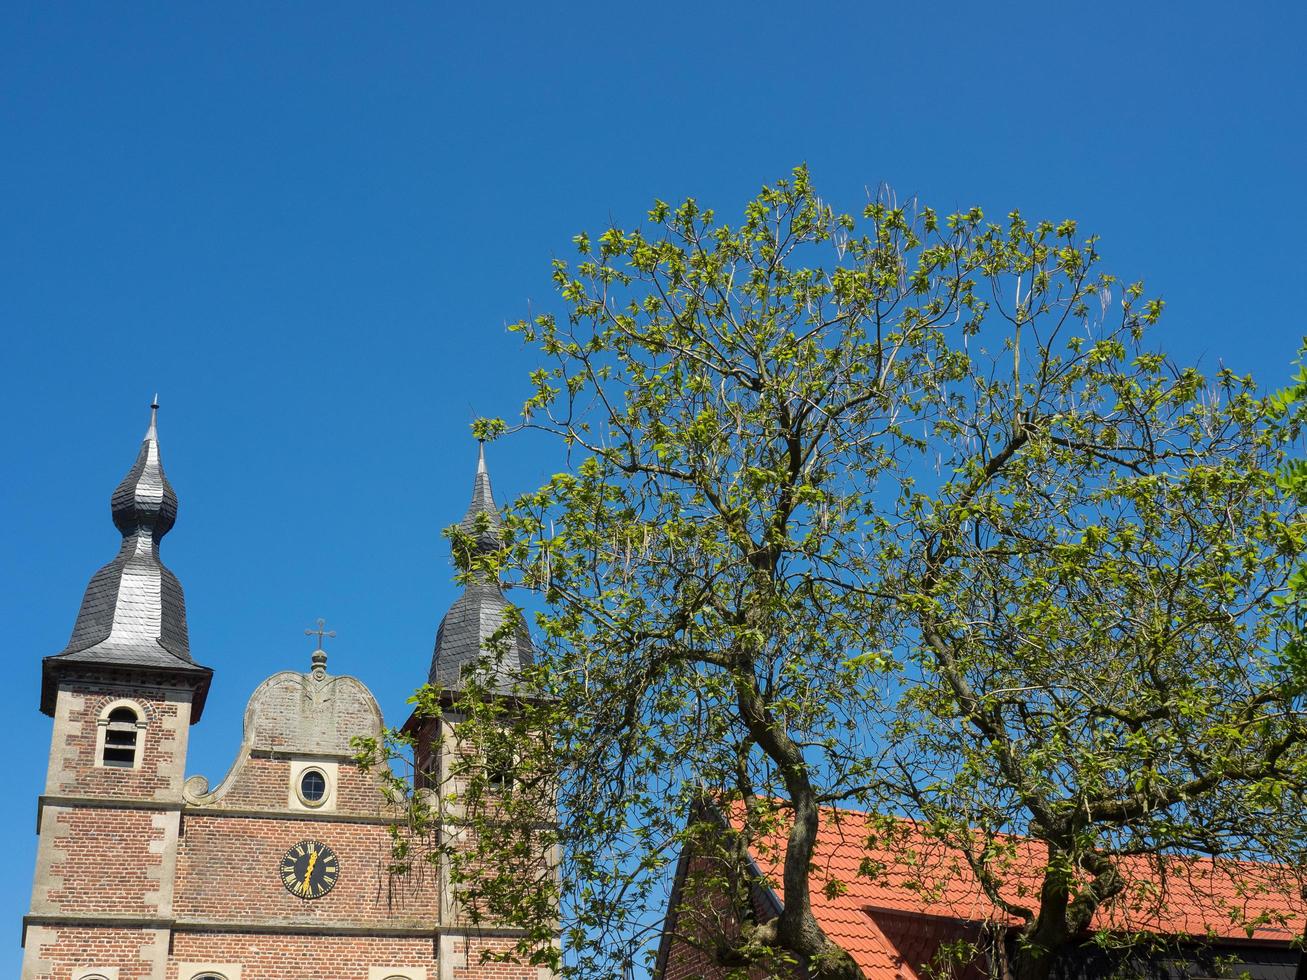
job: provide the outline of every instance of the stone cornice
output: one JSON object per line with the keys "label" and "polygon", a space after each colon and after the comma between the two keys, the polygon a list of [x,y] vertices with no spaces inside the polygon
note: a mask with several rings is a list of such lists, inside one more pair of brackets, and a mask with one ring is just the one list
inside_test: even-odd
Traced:
{"label": "stone cornice", "polygon": [[415,938],[437,938],[442,935],[472,938],[521,938],[527,935],[525,930],[510,928],[491,928],[426,925],[393,925],[384,923],[275,920],[266,922],[117,915],[110,913],[83,913],[79,914],[29,914],[23,918],[24,939],[28,927],[78,928],[158,929],[174,932],[206,932],[274,935],[322,935]]}
{"label": "stone cornice", "polygon": [[251,748],[249,752],[250,757],[279,761],[302,760],[334,761],[341,763],[352,763],[357,765],[357,754],[331,753],[302,751],[281,749]]}
{"label": "stone cornice", "polygon": [[90,809],[163,811],[179,811],[185,816],[198,816],[356,824],[387,825],[394,823],[397,818],[383,815],[345,812],[299,811],[284,809],[230,808],[198,806],[177,801],[165,801],[145,799],[48,795],[38,797],[37,828],[39,833],[42,810],[47,806]]}
{"label": "stone cornice", "polygon": [[311,811],[269,810],[196,806],[187,804],[182,808],[183,816],[225,817],[247,819],[284,820],[348,824],[392,825],[398,818],[375,814]]}

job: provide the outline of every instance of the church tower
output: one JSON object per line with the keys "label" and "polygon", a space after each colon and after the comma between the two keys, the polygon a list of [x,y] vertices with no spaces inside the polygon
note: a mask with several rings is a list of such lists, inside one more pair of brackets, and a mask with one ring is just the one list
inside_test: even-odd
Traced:
{"label": "church tower", "polygon": [[[118,555],[91,578],[67,648],[43,661],[41,709],[54,719],[48,775],[39,805],[37,857],[30,912],[24,919],[23,980],[548,980],[548,970],[493,961],[523,935],[514,929],[489,927],[461,913],[442,869],[396,875],[394,841],[404,816],[382,775],[360,755],[360,745],[380,742],[386,733],[380,706],[361,679],[328,671],[323,639],[335,635],[319,622],[316,650],[297,652],[253,689],[244,713],[242,740],[230,768],[212,784],[205,775],[184,776],[190,726],[200,719],[213,672],[192,662],[181,585],[159,559],[159,543],[177,519],[177,499],[161,467],[155,404],[137,459],[110,499],[113,519],[123,538]],[[454,689],[511,610],[495,582],[470,583],[442,621],[429,677]],[[501,527],[482,457],[465,526],[486,549],[497,546]],[[503,665],[508,672],[532,661],[530,640],[515,632]],[[429,754],[443,722],[423,731]]]}
{"label": "church tower", "polygon": [[[446,756],[453,746],[447,732],[461,720],[453,709],[467,673],[483,665],[495,671],[492,686],[507,691],[522,668],[534,663],[534,648],[525,629],[511,630],[506,638],[502,635],[513,614],[496,577],[473,572],[462,593],[442,619],[437,630],[427,683],[440,691],[444,713],[438,718],[411,718],[404,729],[416,737],[415,758],[418,788],[436,790],[445,785],[450,769]],[[479,454],[471,502],[458,528],[471,539],[474,554],[484,555],[502,546],[503,526],[494,499],[482,444]]]}
{"label": "church tower", "polygon": [[144,925],[165,923],[171,916],[189,728],[202,714],[213,671],[192,661],[181,583],[159,559],[160,542],[177,520],[177,498],[163,471],[158,440],[156,401],[136,460],[111,497],[112,520],[123,536],[118,555],[90,578],[67,648],[44,659],[40,709],[55,719],[45,790],[39,805],[39,845],[30,914],[25,921],[24,979],[53,973],[74,979],[94,975],[78,968],[107,958],[137,968],[130,975],[161,976],[168,952],[168,930]]}
{"label": "church tower", "polygon": [[[438,625],[427,682],[440,693],[441,713],[436,718],[413,714],[404,729],[413,739],[417,791],[427,793],[440,814],[440,832],[446,849],[463,850],[469,831],[460,799],[464,786],[461,774],[469,759],[483,755],[463,743],[456,731],[464,719],[458,703],[470,672],[490,670],[488,690],[502,692],[506,706],[518,696],[514,686],[524,667],[534,664],[534,650],[529,635],[504,595],[496,574],[473,570],[460,595]],[[504,528],[494,499],[482,444],[479,453],[471,501],[458,529],[470,540],[474,559],[503,547]],[[451,970],[469,962],[469,947],[459,931],[469,920],[468,910],[461,907],[457,887],[451,883],[446,861],[439,866],[440,921],[444,927],[439,959]],[[490,778],[511,778],[512,760],[502,760],[503,770]],[[545,980],[553,974],[541,967],[539,977]],[[480,762],[492,768],[495,762],[481,757]]]}
{"label": "church tower", "polygon": [[[509,620],[511,610],[498,581],[492,576],[474,575],[440,623],[435,642],[428,679],[431,685],[452,691],[458,690],[465,672],[487,657],[487,646]],[[502,547],[503,525],[494,499],[482,444],[479,453],[471,501],[459,527],[472,540],[474,553],[483,555]],[[503,644],[498,643],[493,665],[505,688],[523,667],[534,663],[534,651],[529,635],[521,629],[512,633]]]}

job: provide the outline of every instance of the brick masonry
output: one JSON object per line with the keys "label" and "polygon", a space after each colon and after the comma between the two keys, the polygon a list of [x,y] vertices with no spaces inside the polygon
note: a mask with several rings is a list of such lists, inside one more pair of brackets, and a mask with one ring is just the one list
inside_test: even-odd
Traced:
{"label": "brick masonry", "polygon": [[[203,777],[183,780],[192,696],[186,687],[131,685],[83,674],[59,687],[46,790],[40,805],[40,838],[30,914],[25,921],[23,980],[75,980],[96,969],[115,980],[187,980],[206,967],[228,980],[536,980],[549,975],[536,968],[482,962],[482,952],[508,948],[512,933],[470,929],[441,888],[436,867],[397,879],[386,871],[390,852],[389,820],[378,782],[352,762],[351,736],[378,734],[383,720],[375,701],[361,682],[319,671],[277,673],[255,691],[246,710],[244,742],[230,770],[213,789]],[[302,840],[322,841],[337,853],[341,871],[333,890],[312,902],[290,894],[277,871],[286,850]],[[127,702],[141,717],[139,763],[134,769],[101,766],[97,738],[108,709]],[[320,810],[296,800],[295,781],[306,766],[318,767],[329,777],[330,791]]]}
{"label": "brick masonry", "polygon": [[[724,980],[741,975],[739,967],[723,964],[715,953],[739,940],[741,911],[720,884],[723,879],[732,877],[731,870],[687,848],[677,868],[676,881],[664,924],[662,942],[654,972],[655,980]],[[757,965],[748,972],[748,980],[800,980],[803,973],[790,965],[777,962]],[[750,897],[753,917],[762,922],[776,913],[765,895],[755,889]]]}

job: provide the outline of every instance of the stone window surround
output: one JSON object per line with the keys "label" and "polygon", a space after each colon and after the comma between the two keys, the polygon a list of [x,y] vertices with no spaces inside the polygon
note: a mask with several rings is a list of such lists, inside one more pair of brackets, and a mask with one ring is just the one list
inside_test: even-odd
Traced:
{"label": "stone window surround", "polygon": [[138,701],[127,698],[120,698],[107,703],[100,711],[96,725],[95,764],[97,768],[105,768],[128,769],[122,766],[105,766],[104,754],[110,714],[120,708],[127,708],[135,713],[137,720],[136,724],[137,734],[134,761],[130,771],[140,770],[144,753],[144,733],[148,726],[148,714],[144,706]]}
{"label": "stone window surround", "polygon": [[[309,766],[302,770],[296,783],[296,791],[301,803],[308,807],[319,808],[325,804],[328,795],[329,781],[327,774],[320,768],[316,766]],[[319,776],[323,782],[320,794],[311,798],[305,791],[305,783],[309,776]]]}
{"label": "stone window surround", "polygon": [[368,980],[427,980],[427,971],[425,967],[369,967]]}
{"label": "stone window surround", "polygon": [[[291,756],[289,770],[290,775],[287,804],[290,810],[302,811],[333,812],[337,806],[337,789],[339,774],[339,762],[307,755]],[[300,784],[305,771],[316,770],[324,776],[326,783],[326,791],[319,801],[308,801],[301,795]]]}
{"label": "stone window surround", "polygon": [[97,968],[75,970],[72,974],[72,980],[119,980],[119,967],[101,967]]}
{"label": "stone window surround", "polygon": [[178,980],[197,980],[213,976],[219,977],[223,980],[241,980],[241,966],[237,964],[201,963],[179,963],[178,968]]}

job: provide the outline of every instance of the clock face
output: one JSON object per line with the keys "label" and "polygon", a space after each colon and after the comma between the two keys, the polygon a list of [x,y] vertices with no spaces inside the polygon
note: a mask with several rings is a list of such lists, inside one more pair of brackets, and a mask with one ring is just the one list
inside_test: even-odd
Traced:
{"label": "clock face", "polygon": [[328,893],[334,886],[339,875],[339,861],[334,851],[326,845],[316,841],[306,840],[293,845],[284,856],[279,867],[279,873],[286,889],[301,899],[317,899]]}

